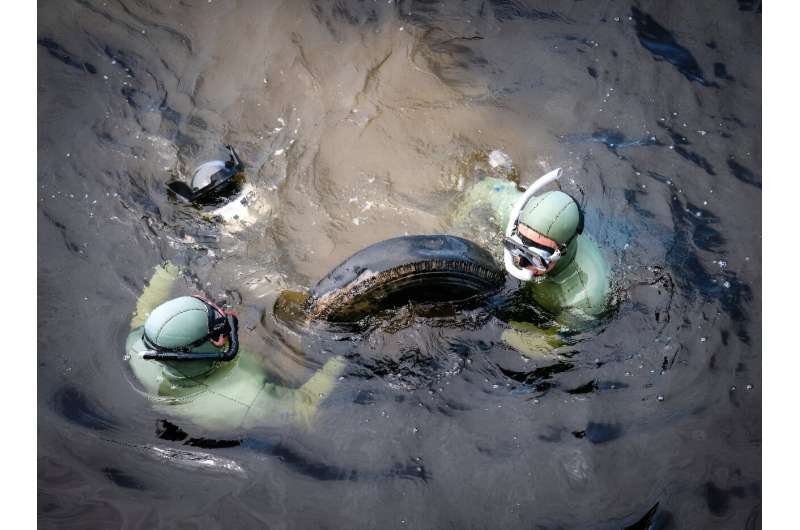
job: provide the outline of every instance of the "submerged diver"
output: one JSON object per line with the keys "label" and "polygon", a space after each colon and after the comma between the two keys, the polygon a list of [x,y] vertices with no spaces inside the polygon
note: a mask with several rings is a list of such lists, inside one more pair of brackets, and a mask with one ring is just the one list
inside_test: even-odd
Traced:
{"label": "submerged diver", "polygon": [[524,282],[525,288],[539,305],[558,318],[591,320],[607,310],[611,288],[609,267],[595,242],[583,232],[583,214],[576,201],[569,195],[561,191],[551,191],[536,195],[537,191],[560,176],[561,169],[557,169],[540,178],[524,192],[518,192],[514,182],[491,177],[478,182],[468,193],[462,209],[467,210],[488,206],[505,229],[504,245],[504,262],[507,272]]}
{"label": "submerged diver", "polygon": [[238,331],[238,318],[233,311],[226,311],[200,296],[183,296],[166,301],[179,274],[175,265],[159,266],[137,302],[136,312],[131,322],[132,331],[126,342],[126,353],[133,373],[148,395],[172,415],[185,418],[206,429],[227,430],[267,425],[295,423],[310,427],[319,405],[331,391],[346,364],[342,357],[333,357],[300,388],[288,388],[272,383],[257,356],[239,348]]}
{"label": "submerged diver", "polygon": [[229,223],[228,232],[234,232],[257,221],[268,205],[263,204],[256,189],[245,181],[245,165],[231,145],[224,145],[228,152],[228,160],[209,160],[195,169],[189,184],[180,180],[174,180],[167,183],[170,197],[202,211],[205,217]]}
{"label": "submerged diver", "polygon": [[[480,208],[489,208],[505,230],[503,242],[504,264],[509,274],[522,281],[526,293],[559,322],[570,327],[581,327],[596,319],[609,308],[611,289],[610,270],[597,245],[583,230],[583,214],[577,202],[569,195],[561,191],[551,191],[536,195],[538,190],[559,178],[561,170],[557,169],[541,177],[524,192],[518,191],[515,183],[504,179],[489,177],[482,180],[471,188],[460,208],[461,216]],[[528,323],[511,322],[512,328],[503,333],[503,340],[529,356],[537,355],[561,344],[552,332]]]}
{"label": "submerged diver", "polygon": [[214,160],[203,163],[194,171],[190,185],[178,180],[169,182],[167,186],[176,196],[188,202],[199,206],[216,205],[230,201],[232,196],[240,191],[244,172],[244,165],[232,145],[224,145],[229,153],[228,161]]}

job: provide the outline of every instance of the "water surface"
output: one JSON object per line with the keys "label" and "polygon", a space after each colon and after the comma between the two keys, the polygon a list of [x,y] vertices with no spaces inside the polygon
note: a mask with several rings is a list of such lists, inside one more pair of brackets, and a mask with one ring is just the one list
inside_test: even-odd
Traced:
{"label": "water surface", "polygon": [[[725,1],[707,2],[337,1],[40,1],[38,29],[38,426],[39,522],[43,528],[187,527],[380,528],[757,528],[761,509],[761,3]],[[588,231],[605,249],[621,291],[618,309],[596,327],[574,334],[561,360],[527,360],[499,339],[518,307],[435,316],[404,311],[344,340],[330,329],[303,334],[273,318],[272,304],[280,290],[308,288],[345,257],[367,245],[395,235],[456,231],[450,216],[468,185],[493,172],[485,157],[494,148],[509,154],[523,184],[557,166],[566,171],[560,187],[582,201]],[[207,432],[157,413],[130,382],[122,349],[136,299],[155,265],[167,259],[189,271],[179,289],[203,291],[236,306],[242,316],[244,346],[261,353],[277,380],[297,386],[334,351],[348,354],[351,363],[311,433],[294,428],[228,433]],[[214,223],[166,197],[165,183],[222,154],[222,143],[234,144],[247,164],[256,221],[246,226]],[[467,235],[497,251],[491,224],[477,221]]]}

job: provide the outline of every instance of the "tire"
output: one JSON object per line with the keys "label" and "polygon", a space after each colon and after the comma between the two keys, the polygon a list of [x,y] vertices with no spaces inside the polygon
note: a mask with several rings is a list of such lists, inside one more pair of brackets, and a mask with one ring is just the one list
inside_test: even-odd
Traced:
{"label": "tire", "polygon": [[309,318],[339,322],[355,321],[375,312],[410,303],[428,303],[461,302],[494,293],[503,287],[506,275],[488,252],[474,243],[462,238],[444,235],[418,235],[394,238],[377,243],[357,252],[334,269],[314,287],[306,305],[306,313]]}

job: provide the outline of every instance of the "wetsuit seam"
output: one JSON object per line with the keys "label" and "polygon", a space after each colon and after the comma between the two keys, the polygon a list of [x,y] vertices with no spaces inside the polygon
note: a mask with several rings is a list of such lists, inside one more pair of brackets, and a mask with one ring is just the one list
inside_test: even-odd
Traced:
{"label": "wetsuit seam", "polygon": [[564,206],[557,214],[553,219],[551,223],[548,227],[546,233],[550,238],[549,233],[552,227],[557,221],[560,217],[560,215],[570,206],[570,202],[564,205]]}
{"label": "wetsuit seam", "polygon": [[586,296],[585,297],[587,301],[589,308],[594,308],[591,298],[587,284],[583,280],[582,273],[584,272],[582,268],[578,265],[576,265],[576,271],[578,279],[581,285]]}
{"label": "wetsuit seam", "polygon": [[260,396],[265,391],[268,381],[264,380],[261,385],[259,389],[255,394],[253,398],[249,404],[245,405],[247,410],[243,416],[240,425],[243,424],[246,419],[249,415],[251,411],[253,406]]}
{"label": "wetsuit seam", "polygon": [[160,337],[160,334],[163,330],[166,325],[173,319],[182,314],[187,312],[192,311],[198,310],[198,308],[192,308],[190,309],[183,310],[169,317],[160,327],[156,335],[155,340],[158,341]]}

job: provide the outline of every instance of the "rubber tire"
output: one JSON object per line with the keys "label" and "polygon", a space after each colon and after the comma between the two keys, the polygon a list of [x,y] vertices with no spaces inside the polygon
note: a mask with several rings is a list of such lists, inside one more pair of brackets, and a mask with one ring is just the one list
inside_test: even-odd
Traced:
{"label": "rubber tire", "polygon": [[449,235],[416,235],[400,237],[382,241],[357,252],[334,269],[313,288],[305,307],[308,318],[338,322],[354,321],[379,311],[409,303],[459,302],[494,293],[503,287],[506,275],[488,252],[469,240]]}

